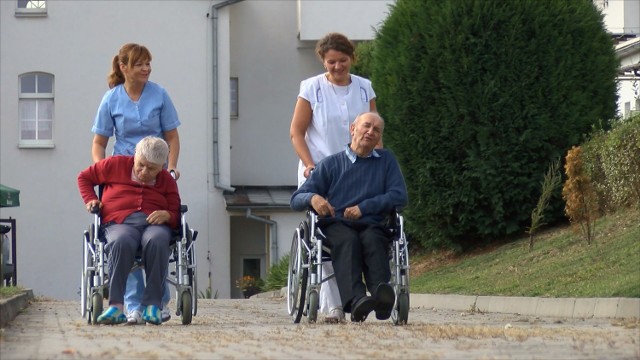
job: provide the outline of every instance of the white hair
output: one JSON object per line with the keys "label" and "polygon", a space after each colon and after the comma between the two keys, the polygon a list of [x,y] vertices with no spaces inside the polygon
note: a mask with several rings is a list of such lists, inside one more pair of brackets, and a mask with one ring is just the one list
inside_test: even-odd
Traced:
{"label": "white hair", "polygon": [[366,115],[370,115],[374,117],[379,119],[382,123],[384,129],[385,120],[384,119],[378,112],[372,111],[373,112],[368,112],[360,113],[355,119],[353,123],[355,124],[356,123],[361,119],[359,118],[366,116]]}
{"label": "white hair", "polygon": [[164,165],[167,159],[169,152],[169,148],[166,142],[162,139],[157,137],[151,136],[147,136],[138,142],[136,146],[135,151],[136,155],[141,156],[148,161],[152,163],[157,164]]}

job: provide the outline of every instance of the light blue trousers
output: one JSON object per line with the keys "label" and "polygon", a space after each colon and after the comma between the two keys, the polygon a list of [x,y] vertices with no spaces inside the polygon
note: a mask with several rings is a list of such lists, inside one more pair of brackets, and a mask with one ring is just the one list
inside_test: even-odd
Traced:
{"label": "light blue trousers", "polygon": [[[137,269],[129,273],[126,283],[126,289],[124,297],[124,302],[127,312],[137,310],[143,313],[144,310],[141,304],[145,287],[143,269],[137,267]],[[162,306],[166,307],[171,298],[170,295],[169,284],[165,280],[162,301]]]}

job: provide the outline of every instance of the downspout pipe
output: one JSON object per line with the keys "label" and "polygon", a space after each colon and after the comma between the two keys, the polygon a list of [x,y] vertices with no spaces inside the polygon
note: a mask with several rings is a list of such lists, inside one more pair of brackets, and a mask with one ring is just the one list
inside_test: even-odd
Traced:
{"label": "downspout pipe", "polygon": [[251,208],[247,208],[246,213],[246,218],[254,220],[268,224],[270,227],[270,237],[269,241],[270,253],[270,266],[272,266],[277,262],[278,258],[278,252],[277,229],[277,222],[272,220],[266,219],[266,218],[254,215],[251,212]]}
{"label": "downspout pipe", "polygon": [[234,4],[243,0],[225,0],[212,5],[210,14],[213,22],[212,27],[212,58],[213,72],[212,101],[213,140],[213,158],[214,162],[213,167],[214,187],[225,191],[234,192],[235,188],[220,182],[220,173],[219,134],[219,117],[218,108],[219,104],[218,95],[219,90],[218,85],[219,76],[218,71],[218,9]]}

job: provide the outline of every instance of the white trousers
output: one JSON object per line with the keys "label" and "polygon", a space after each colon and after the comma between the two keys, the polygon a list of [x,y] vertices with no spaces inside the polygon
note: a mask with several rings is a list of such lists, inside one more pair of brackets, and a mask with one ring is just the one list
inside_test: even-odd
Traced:
{"label": "white trousers", "polygon": [[[335,277],[321,283],[319,298],[320,313],[328,314],[331,309],[338,308],[342,308],[342,305],[339,291]],[[332,263],[326,260],[322,265],[322,273],[323,279],[335,274]]]}

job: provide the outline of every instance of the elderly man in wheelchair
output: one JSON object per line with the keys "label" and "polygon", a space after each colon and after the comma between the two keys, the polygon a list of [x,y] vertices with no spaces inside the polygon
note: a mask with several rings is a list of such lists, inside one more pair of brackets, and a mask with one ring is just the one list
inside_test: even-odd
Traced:
{"label": "elderly man in wheelchair", "polygon": [[390,213],[405,206],[408,200],[405,182],[397,160],[390,151],[375,148],[382,136],[385,122],[378,113],[364,113],[357,117],[350,128],[351,142],[344,151],[334,154],[321,161],[308,179],[292,196],[290,205],[292,209],[300,211],[312,208],[318,217],[317,225],[331,251],[331,257],[344,311],[351,314],[351,322],[363,322],[373,310],[378,320],[385,320],[390,317],[395,301],[395,291],[389,283],[391,276],[389,265],[389,235],[383,223]]}
{"label": "elderly man in wheelchair", "polygon": [[[176,182],[173,178],[163,167],[168,155],[168,144],[158,137],[145,137],[136,145],[135,156],[115,156],[102,160],[82,171],[78,177],[78,186],[88,212],[99,206],[105,229],[109,259],[110,287],[109,306],[97,319],[98,324],[118,324],[128,322],[123,312],[123,303],[126,280],[139,248],[142,249],[142,262],[146,272],[146,286],[143,297],[144,312],[142,317],[145,322],[157,325],[162,323],[160,308],[170,252],[169,247],[173,229],[181,222],[180,199]],[[98,185],[104,185],[101,202],[94,189]]]}

